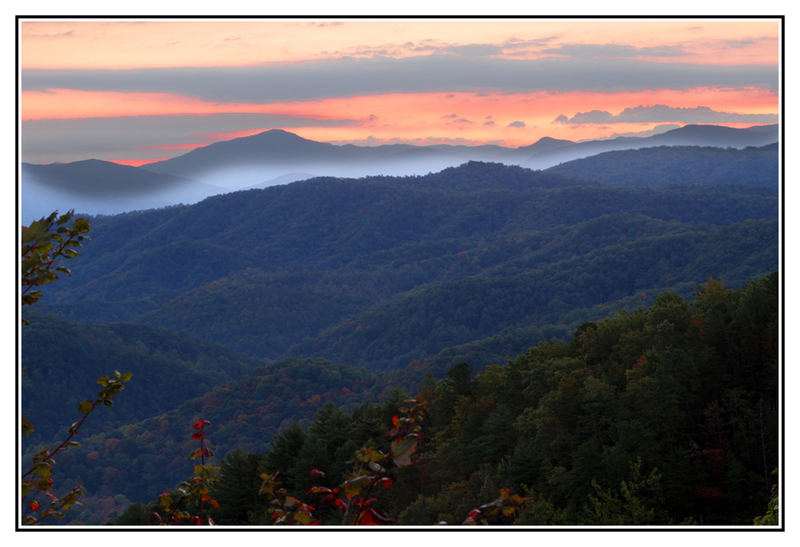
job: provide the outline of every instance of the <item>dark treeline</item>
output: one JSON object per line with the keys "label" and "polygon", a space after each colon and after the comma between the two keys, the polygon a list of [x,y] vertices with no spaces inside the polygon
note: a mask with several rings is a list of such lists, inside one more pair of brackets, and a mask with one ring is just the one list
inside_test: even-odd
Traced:
{"label": "dark treeline", "polygon": [[[698,289],[692,301],[666,291],[650,306],[578,327],[570,341],[542,343],[502,366],[490,366],[475,375],[467,362],[453,366],[441,381],[428,376],[417,397],[430,403],[415,465],[395,471],[394,486],[377,494],[381,512],[395,516],[400,524],[461,523],[472,509],[494,498],[502,487],[528,498],[521,510],[514,514],[514,524],[636,524],[747,525],[767,507],[778,459],[778,275],[772,274],[733,291],[714,279]],[[221,507],[210,512],[218,524],[271,524],[269,502],[258,495],[259,472],[279,472],[290,494],[319,506],[310,488],[310,470],[324,470],[320,484],[332,488],[346,478],[355,451],[364,444],[388,452],[387,431],[405,396],[396,392],[376,404],[364,404],[348,412],[330,404],[322,408],[307,428],[297,423],[284,425],[266,452],[228,451],[212,492]],[[133,505],[114,522],[121,524],[148,524],[154,506]],[[331,508],[322,508],[316,516],[325,525],[339,522]]]}

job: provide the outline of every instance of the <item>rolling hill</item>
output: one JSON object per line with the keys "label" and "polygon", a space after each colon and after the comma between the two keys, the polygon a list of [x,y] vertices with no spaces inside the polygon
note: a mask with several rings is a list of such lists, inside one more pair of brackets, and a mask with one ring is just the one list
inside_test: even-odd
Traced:
{"label": "rolling hill", "polygon": [[[739,282],[777,267],[777,200],[774,188],[743,186],[624,188],[576,182],[555,174],[474,162],[423,177],[319,178],[267,189],[233,193],[207,199],[195,205],[96,219],[91,237],[68,282],[55,284],[40,305],[79,320],[140,322],[186,331],[205,340],[223,343],[253,356],[274,359],[313,347],[313,354],[371,368],[402,367],[411,359],[434,355],[445,348],[496,334],[506,327],[556,323],[569,309],[600,305],[650,289],[720,277]],[[347,358],[332,333],[368,325],[387,335],[410,335],[409,324],[418,324],[402,353],[371,338],[369,357]],[[391,321],[358,321],[375,313],[395,318]],[[477,320],[464,307],[484,309]],[[621,279],[616,270],[641,272]],[[517,306],[502,304],[515,293]],[[574,297],[565,295],[564,287],[574,287]],[[437,321],[447,323],[447,329],[433,328]],[[536,295],[524,287],[539,286]]]}

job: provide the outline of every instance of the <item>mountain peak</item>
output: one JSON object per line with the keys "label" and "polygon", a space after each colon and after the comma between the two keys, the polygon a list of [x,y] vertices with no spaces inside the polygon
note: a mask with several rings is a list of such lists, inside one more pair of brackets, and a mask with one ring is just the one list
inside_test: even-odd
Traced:
{"label": "mountain peak", "polygon": [[530,145],[518,147],[518,150],[539,152],[553,150],[565,146],[575,144],[574,141],[553,138],[548,136],[546,136],[541,138],[534,143]]}
{"label": "mountain peak", "polygon": [[561,143],[566,144],[574,142],[569,140],[563,139],[557,139],[549,136],[545,136],[536,141],[534,145],[542,144]]}
{"label": "mountain peak", "polygon": [[270,129],[265,131],[248,136],[238,138],[222,142],[249,141],[268,143],[316,143],[317,141],[306,139],[294,133],[281,129]]}

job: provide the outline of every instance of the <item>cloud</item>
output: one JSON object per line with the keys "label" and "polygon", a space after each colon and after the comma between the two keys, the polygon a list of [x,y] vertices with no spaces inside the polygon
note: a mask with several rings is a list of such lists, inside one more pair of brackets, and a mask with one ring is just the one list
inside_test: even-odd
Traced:
{"label": "cloud", "polygon": [[483,57],[502,54],[504,48],[500,45],[488,44],[469,44],[467,45],[455,45],[442,48],[440,51],[444,53],[468,57]]}
{"label": "cloud", "polygon": [[688,55],[681,45],[670,46],[638,47],[613,43],[611,44],[565,44],[555,48],[542,49],[541,53],[567,56],[584,59],[613,58],[656,57],[674,57]]}
{"label": "cloud", "polygon": [[67,37],[71,37],[75,36],[75,31],[71,29],[66,31],[53,33],[40,33],[34,32],[25,34],[25,39],[59,39]]}
{"label": "cloud", "polygon": [[526,126],[525,122],[521,121],[515,121],[510,123],[509,123],[507,127],[521,128]]}
{"label": "cloud", "polygon": [[[190,144],[205,144],[210,140],[221,140],[213,136],[223,133],[283,128],[290,131],[294,127],[325,126],[348,126],[358,124],[353,120],[322,120],[267,114],[215,114],[210,115],[160,116],[134,116],[110,118],[87,118],[26,121],[22,123],[22,161],[36,163],[59,161],[66,162],[92,158],[101,159],[151,157],[153,147],[166,147]],[[170,154],[178,155],[186,151],[177,149]]]}
{"label": "cloud", "polygon": [[568,123],[603,123],[612,121],[614,116],[609,112],[594,109],[593,111],[579,113],[575,115],[566,122]]}
{"label": "cloud", "polygon": [[450,120],[449,124],[450,123],[459,124],[470,124],[474,123],[473,121],[463,117],[459,117],[459,115],[455,113],[446,114],[441,116],[442,119]]}
{"label": "cloud", "polygon": [[553,123],[557,123],[564,124],[569,123],[569,119],[566,115],[562,114],[560,114],[560,115],[556,117]]}
{"label": "cloud", "polygon": [[513,37],[507,40],[503,45],[504,50],[522,49],[541,48],[554,41],[559,39],[559,35],[552,35],[550,36],[525,40]]}
{"label": "cloud", "polygon": [[653,63],[628,58],[504,59],[447,55],[429,55],[409,58],[348,58],[289,64],[242,67],[188,67],[123,70],[24,70],[21,81],[23,90],[70,89],[106,91],[128,91],[172,93],[217,102],[267,102],[311,100],[326,97],[338,97],[387,93],[435,92],[475,92],[500,90],[505,92],[564,91],[580,90],[604,92],[703,87],[758,87],[776,90],[778,83],[778,66],[718,66],[675,63]]}
{"label": "cloud", "polygon": [[640,132],[613,133],[609,138],[626,137],[647,137],[663,133],[681,127],[679,124],[660,124],[652,129]]}
{"label": "cloud", "polygon": [[481,125],[487,126],[491,126],[495,125],[495,122],[490,120],[491,121],[486,121]]}
{"label": "cloud", "polygon": [[559,123],[581,124],[590,123],[632,123],[643,122],[647,123],[660,122],[707,123],[768,123],[777,122],[777,114],[750,114],[731,112],[716,111],[706,106],[701,106],[688,108],[663,105],[657,105],[645,106],[639,106],[626,108],[618,114],[614,115],[606,111],[596,110],[578,113],[568,119],[562,114],[555,121]]}

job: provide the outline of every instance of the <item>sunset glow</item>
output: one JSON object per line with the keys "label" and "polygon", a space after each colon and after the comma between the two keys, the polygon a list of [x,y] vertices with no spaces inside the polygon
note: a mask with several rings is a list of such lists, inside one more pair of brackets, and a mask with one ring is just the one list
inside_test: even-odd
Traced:
{"label": "sunset glow", "polygon": [[[177,155],[212,142],[278,127],[310,139],[339,143],[376,144],[395,142],[527,145],[545,136],[576,141],[652,131],[662,124],[712,123],[739,127],[776,122],[779,109],[777,83],[779,23],[773,20],[746,19],[606,20],[541,20],[520,18],[477,20],[378,19],[374,20],[297,19],[231,20],[33,20],[20,22],[22,82],[23,160],[38,163],[97,158],[133,165]],[[47,138],[70,127],[77,140],[66,150],[54,150]],[[103,140],[102,150],[92,143]]]}

